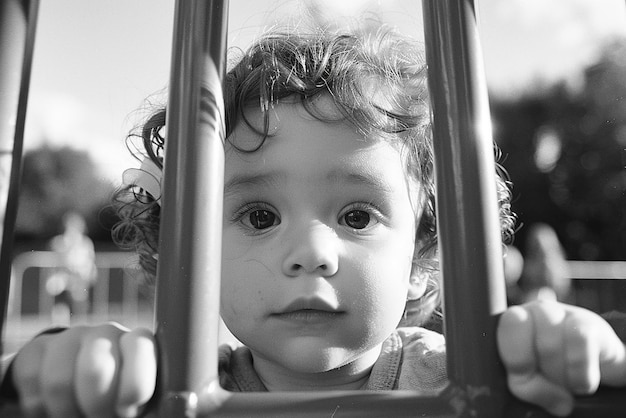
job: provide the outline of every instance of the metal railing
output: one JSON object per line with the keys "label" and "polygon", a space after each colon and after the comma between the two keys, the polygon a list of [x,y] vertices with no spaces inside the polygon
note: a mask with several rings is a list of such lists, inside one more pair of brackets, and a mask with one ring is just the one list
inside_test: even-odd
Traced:
{"label": "metal railing", "polygon": [[[105,317],[109,315],[111,306],[110,289],[114,277],[121,285],[120,299],[116,302],[123,308],[121,313],[132,318],[138,312],[139,300],[139,286],[141,271],[138,267],[138,258],[135,253],[119,252],[96,252],[94,263],[97,269],[97,276],[93,283],[89,314]],[[27,281],[35,281],[38,289],[38,297],[37,310],[40,315],[51,311],[54,295],[45,289],[47,278],[56,271],[65,267],[65,260],[63,255],[53,251],[30,251],[17,255],[13,262],[10,298],[9,301],[8,318],[22,314],[22,290],[25,286]],[[25,273],[31,269],[37,273],[33,276],[29,276]],[[117,276],[112,275],[114,271],[119,272]]]}
{"label": "metal railing", "polygon": [[[7,308],[13,247],[13,234],[15,225],[21,169],[24,130],[37,19],[39,8],[39,0],[5,0],[0,3],[0,216],[2,227],[0,234],[2,240],[0,248],[0,313],[4,319]],[[4,322],[0,321],[0,336]],[[0,340],[0,355],[4,349]]]}
{"label": "metal railing", "polygon": [[5,352],[10,353],[38,332],[47,327],[80,323],[92,323],[113,320],[122,322],[128,327],[143,326],[151,327],[153,319],[153,303],[149,294],[141,292],[140,285],[142,272],[137,266],[137,255],[125,252],[97,252],[95,259],[97,275],[93,282],[86,291],[89,297],[85,300],[86,312],[60,318],[54,316],[55,296],[47,287],[48,282],[51,277],[64,269],[66,261],[61,254],[50,251],[31,251],[17,255],[13,261],[12,276],[5,330]]}

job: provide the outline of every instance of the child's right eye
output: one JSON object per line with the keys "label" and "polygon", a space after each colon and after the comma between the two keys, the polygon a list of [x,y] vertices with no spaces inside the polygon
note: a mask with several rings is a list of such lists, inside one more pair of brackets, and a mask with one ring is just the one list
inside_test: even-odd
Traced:
{"label": "child's right eye", "polygon": [[280,224],[280,219],[273,209],[264,204],[256,203],[246,205],[238,211],[234,218],[247,228],[261,231]]}

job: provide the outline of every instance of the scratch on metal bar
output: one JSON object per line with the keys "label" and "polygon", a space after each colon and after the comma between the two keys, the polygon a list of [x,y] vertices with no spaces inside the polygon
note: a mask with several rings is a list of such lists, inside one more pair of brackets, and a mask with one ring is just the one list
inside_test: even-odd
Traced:
{"label": "scratch on metal bar", "polygon": [[331,415],[330,418],[334,418],[336,413],[340,407],[340,405],[337,405],[335,409]]}

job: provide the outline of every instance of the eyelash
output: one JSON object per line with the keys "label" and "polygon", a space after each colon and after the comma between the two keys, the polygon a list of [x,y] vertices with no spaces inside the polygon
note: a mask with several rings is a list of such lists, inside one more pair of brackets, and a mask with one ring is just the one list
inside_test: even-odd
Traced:
{"label": "eyelash", "polygon": [[267,231],[264,229],[257,229],[248,225],[243,225],[243,219],[248,216],[254,211],[265,211],[272,212],[276,217],[280,224],[280,217],[277,210],[272,206],[267,203],[263,202],[251,202],[245,204],[235,212],[231,218],[231,223],[236,223],[243,227],[247,231],[253,234],[259,234]]}
{"label": "eyelash", "polygon": [[338,220],[338,224],[344,225],[343,220],[346,215],[353,211],[361,211],[366,213],[371,216],[371,218],[377,222],[373,225],[368,225],[361,229],[350,227],[349,225],[345,225],[352,231],[358,233],[362,233],[370,229],[376,225],[383,222],[384,217],[382,213],[377,206],[372,203],[359,202],[355,202],[345,207],[340,213]]}

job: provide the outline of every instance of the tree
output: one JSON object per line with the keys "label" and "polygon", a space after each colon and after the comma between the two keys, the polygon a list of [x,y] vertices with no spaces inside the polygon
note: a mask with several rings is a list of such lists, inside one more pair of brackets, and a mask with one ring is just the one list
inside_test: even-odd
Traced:
{"label": "tree", "polygon": [[[510,173],[514,186],[514,208],[522,224],[545,222],[554,227],[562,241],[569,259],[598,259],[613,260],[626,259],[626,172],[624,168],[626,153],[626,44],[622,41],[608,45],[598,62],[585,71],[583,88],[575,93],[559,85],[510,101],[493,101],[492,106],[497,138],[505,156],[504,165]],[[525,230],[522,226],[518,237],[524,242]]]}
{"label": "tree", "polygon": [[113,186],[98,174],[90,157],[86,152],[67,147],[53,148],[49,146],[44,146],[24,154],[23,170],[16,227],[17,237],[42,238],[46,239],[62,232],[62,219],[65,214],[72,211],[82,215],[87,221],[90,235],[98,235],[100,228],[100,212],[108,205]]}

